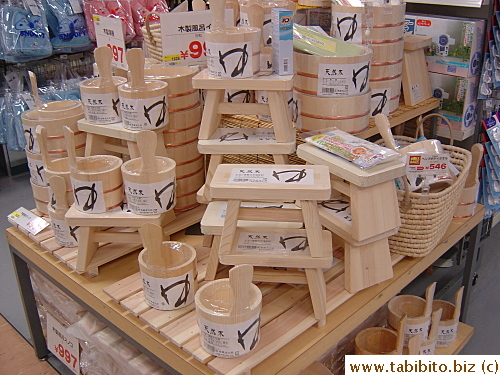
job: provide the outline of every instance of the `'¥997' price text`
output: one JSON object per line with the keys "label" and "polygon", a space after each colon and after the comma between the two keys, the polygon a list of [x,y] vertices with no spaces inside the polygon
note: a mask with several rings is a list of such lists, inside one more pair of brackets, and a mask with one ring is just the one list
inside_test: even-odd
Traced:
{"label": "'\u00a5997' price text", "polygon": [[77,362],[77,358],[66,349],[64,348],[62,344],[59,344],[55,346],[55,353],[57,353],[62,361],[64,361],[71,367],[76,368]]}
{"label": "'\u00a5997' price text", "polygon": [[114,61],[119,63],[123,63],[124,61],[123,57],[124,55],[124,49],[115,45],[109,44],[107,44],[107,48],[108,47],[112,50],[113,56]]}

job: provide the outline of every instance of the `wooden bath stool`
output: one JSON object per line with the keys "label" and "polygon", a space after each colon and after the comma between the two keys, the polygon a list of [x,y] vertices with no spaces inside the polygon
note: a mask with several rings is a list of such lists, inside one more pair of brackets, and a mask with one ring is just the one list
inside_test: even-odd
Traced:
{"label": "wooden bath stool", "polygon": [[[217,167],[210,185],[211,194],[217,199],[228,201],[219,247],[219,259],[222,264],[231,265],[247,264],[263,267],[277,267],[304,268],[306,277],[302,282],[308,284],[315,316],[321,327],[326,321],[326,287],[323,270],[331,267],[333,262],[331,232],[321,229],[317,201],[329,198],[331,189],[327,167],[319,165],[280,165],[222,164]],[[279,205],[284,202],[297,201],[302,209],[298,210],[269,207],[241,207],[242,200],[271,202]],[[298,278],[287,275],[287,270],[277,269],[268,281],[292,283]],[[278,227],[274,222],[287,222],[304,223],[304,229]],[[253,227],[241,226],[238,220],[268,222],[267,226]]]}
{"label": "wooden bath stool", "polygon": [[[292,89],[293,75],[286,76],[270,75],[240,79],[218,78],[209,78],[206,68],[193,78],[193,88],[206,89],[205,104],[199,134],[198,149],[201,154],[211,154],[205,185],[198,193],[198,202],[207,204],[212,198],[209,189],[211,179],[217,167],[222,161],[224,154],[272,154],[276,164],[288,164],[288,154],[294,152],[296,146],[295,135],[285,93]],[[271,115],[273,128],[219,128],[222,114],[257,115]],[[268,103],[224,103],[224,93],[226,89],[239,89],[243,87],[250,90],[263,90],[268,92]]]}
{"label": "wooden bath stool", "polygon": [[393,274],[388,240],[389,236],[396,234],[401,223],[395,185],[393,179],[405,174],[405,165],[403,161],[399,160],[383,164],[364,170],[350,162],[312,145],[306,143],[297,147],[297,155],[311,164],[320,164],[328,167],[330,174],[332,190],[332,197],[325,201],[319,203],[319,212],[321,224],[344,240],[345,244],[345,287],[347,291],[353,293],[391,278]]}

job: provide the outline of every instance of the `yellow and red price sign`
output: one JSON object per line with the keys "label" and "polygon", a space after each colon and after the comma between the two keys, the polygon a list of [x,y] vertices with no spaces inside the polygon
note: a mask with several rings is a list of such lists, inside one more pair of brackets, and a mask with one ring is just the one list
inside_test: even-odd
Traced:
{"label": "yellow and red price sign", "polygon": [[95,27],[97,46],[107,46],[111,49],[113,54],[112,65],[118,68],[126,70],[128,69],[125,54],[125,44],[123,31],[123,27],[121,19],[97,15],[93,15],[93,19]]}

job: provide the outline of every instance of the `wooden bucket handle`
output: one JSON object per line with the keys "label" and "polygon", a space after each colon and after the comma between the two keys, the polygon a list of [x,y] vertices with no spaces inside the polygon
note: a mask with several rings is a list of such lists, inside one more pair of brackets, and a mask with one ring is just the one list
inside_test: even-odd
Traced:
{"label": "wooden bucket handle", "polygon": [[425,121],[429,118],[433,117],[437,117],[443,120],[447,126],[449,130],[450,134],[450,146],[453,146],[454,141],[452,127],[450,122],[449,119],[442,115],[438,113],[431,113],[423,117],[421,116],[420,115],[417,122],[417,126],[416,130],[415,139],[419,139],[419,136],[424,136],[424,132],[423,125]]}
{"label": "wooden bucket handle", "polygon": [[157,16],[158,18],[160,17],[160,13],[156,12],[151,12],[146,15],[145,25],[147,33],[147,35],[150,41],[153,46],[157,47],[157,43],[154,36],[153,35],[150,28],[150,16],[153,15]]}

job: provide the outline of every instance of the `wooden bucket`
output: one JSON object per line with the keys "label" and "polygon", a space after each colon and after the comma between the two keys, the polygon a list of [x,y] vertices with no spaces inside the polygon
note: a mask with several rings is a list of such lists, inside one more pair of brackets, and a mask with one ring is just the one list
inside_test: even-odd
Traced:
{"label": "wooden bucket", "polygon": [[301,93],[294,90],[294,96],[299,102],[300,112],[303,131],[316,130],[334,126],[348,133],[355,134],[364,131],[369,125],[371,90],[365,94],[353,97],[329,98],[314,96]]}
{"label": "wooden bucket", "polygon": [[[50,167],[45,167],[45,173],[47,177],[48,182],[52,176],[59,176],[65,179],[66,187],[66,198],[69,205],[74,204],[74,196],[71,181],[69,162],[68,158],[52,159]],[[52,197],[52,193],[50,187],[50,182],[49,184],[49,197]]]}
{"label": "wooden bucket", "polygon": [[170,114],[169,124],[168,128],[162,132],[165,134],[169,132],[174,133],[178,130],[186,130],[191,127],[201,123],[202,114],[203,106],[199,105],[187,110],[175,112]]}
{"label": "wooden bucket", "polygon": [[[202,187],[205,182],[204,159],[202,154],[201,157],[190,163],[191,167],[195,171],[182,175],[178,175],[176,182],[177,182],[177,203],[174,211],[185,211],[197,207],[199,204],[196,198],[197,191]],[[198,167],[198,169],[194,168]]]}
{"label": "wooden bucket", "polygon": [[138,258],[141,275],[143,281],[143,286],[145,302],[151,307],[160,310],[172,310],[184,307],[192,303],[197,289],[196,252],[192,246],[184,243],[172,241],[164,241],[161,246],[172,255],[172,264],[168,266],[148,266],[148,249],[144,248],[140,253]]}
{"label": "wooden bucket", "polygon": [[114,76],[113,78],[113,87],[101,87],[101,77],[88,79],[79,84],[85,116],[85,119],[89,122],[95,124],[107,124],[116,123],[121,121],[121,112],[118,94],[118,86],[128,81],[126,78]]}
{"label": "wooden bucket", "polygon": [[437,310],[441,308],[442,312],[441,319],[439,323],[437,340],[436,347],[447,347],[451,345],[456,339],[458,331],[459,318],[457,316],[454,320],[455,307],[456,308],[455,304],[451,303],[447,301],[439,300],[433,300],[433,311]]}
{"label": "wooden bucket", "polygon": [[[40,148],[36,136],[36,126],[41,125],[47,129],[47,142],[48,152],[51,159],[62,158],[67,156],[67,145],[64,138],[63,129],[64,125],[69,127],[75,132],[75,149],[77,156],[83,156],[85,151],[86,139],[86,133],[78,130],[77,121],[84,118],[83,108],[79,102],[79,112],[69,115],[65,118],[59,119],[38,119],[36,109],[23,112],[21,116],[24,132],[27,139],[27,149],[32,152],[40,153]],[[69,113],[73,112],[72,108]]]}
{"label": "wooden bucket", "polygon": [[65,119],[74,115],[78,114],[83,113],[83,106],[80,101],[72,100],[66,100],[62,101],[57,101],[48,103],[43,109],[39,110],[34,109],[37,114],[39,119],[52,119],[50,120],[59,119]]}
{"label": "wooden bucket", "polygon": [[[205,32],[208,71],[211,78],[244,78],[251,77],[260,71],[260,49],[261,29],[254,27],[227,27],[226,32],[222,33],[216,30],[209,30]],[[227,62],[224,67],[220,61],[220,56],[226,56]],[[249,62],[243,66],[237,66],[240,59]],[[237,49],[241,50],[234,54],[228,54],[231,50]],[[233,55],[236,58],[232,59]]]}
{"label": "wooden bucket", "polygon": [[404,344],[406,347],[409,340],[413,335],[422,334],[422,340],[426,342],[432,314],[424,315],[426,300],[420,297],[411,295],[400,295],[391,299],[388,304],[388,322],[391,327],[395,329],[399,326],[399,322],[405,313],[407,315]]}
{"label": "wooden bucket", "polygon": [[401,90],[401,84],[402,76],[400,74],[395,77],[385,77],[373,79],[370,79],[370,84],[372,91],[372,98],[374,99],[372,102],[372,116],[374,112],[379,113],[378,110],[387,115],[392,114],[398,109],[399,105]]}
{"label": "wooden bucket", "polygon": [[154,215],[166,212],[170,210],[175,206],[176,200],[175,171],[175,162],[171,159],[166,157],[156,156],[155,159],[157,173],[151,181],[145,182],[140,173],[142,165],[142,158],[136,158],[125,162],[121,167],[128,208],[135,214],[144,215]]}
{"label": "wooden bucket", "polygon": [[395,62],[390,62],[372,63],[370,70],[370,79],[374,79],[384,77],[390,77],[395,76],[402,73],[402,59]]}
{"label": "wooden bucket", "polygon": [[[262,307],[262,294],[258,287],[253,284],[250,285],[250,290],[249,307],[241,314],[233,317],[230,312],[233,298],[233,293],[229,279],[221,279],[209,282],[201,287],[195,295],[195,301],[198,318],[198,322],[200,329],[200,341],[203,348],[212,355],[224,358],[232,358],[241,356],[246,354],[257,345],[260,335],[260,315]],[[243,347],[238,341],[238,332],[247,332],[243,338],[246,345]],[[224,338],[216,336],[220,331],[224,331]]]}
{"label": "wooden bucket", "polygon": [[393,355],[397,354],[397,334],[395,331],[381,327],[371,327],[361,331],[356,335],[355,342],[355,355]]}
{"label": "wooden bucket", "polygon": [[386,62],[393,62],[401,60],[403,57],[404,40],[401,40],[389,43],[372,44],[373,52],[373,63]]}
{"label": "wooden bucket", "polygon": [[345,97],[366,94],[370,88],[368,80],[370,71],[370,63],[372,56],[372,50],[363,46],[363,53],[358,56],[342,56],[338,57],[334,56],[320,56],[312,55],[298,51],[294,51],[294,62],[296,71],[296,75],[294,81],[294,89],[304,94],[321,96],[322,97]]}
{"label": "wooden bucket", "polygon": [[[52,228],[56,242],[61,246],[66,247],[78,247],[79,226],[70,227],[65,220],[65,215],[69,207],[68,202],[64,199],[67,195],[66,190],[72,185],[67,185],[65,179],[60,176],[52,176],[49,180],[49,184],[53,184],[55,192],[55,199],[51,198],[51,202],[47,205]],[[49,190],[49,197],[52,194]]]}
{"label": "wooden bucket", "polygon": [[136,131],[160,128],[168,124],[169,120],[167,100],[168,92],[167,88],[168,84],[162,81],[156,80],[146,80],[144,90],[133,90],[130,83],[123,84],[118,87],[121,106],[123,127],[126,129]]}
{"label": "wooden bucket", "polygon": [[77,159],[77,169],[70,168],[72,186],[75,198],[75,207],[80,211],[86,213],[103,213],[111,210],[121,205],[124,197],[121,169],[122,159],[115,156],[107,155],[97,155]]}
{"label": "wooden bucket", "polygon": [[29,152],[27,146],[25,149],[27,158],[28,166],[30,174],[30,178],[33,184],[44,187],[48,186],[48,178],[46,175],[46,170],[42,159],[42,155],[37,153]]}
{"label": "wooden bucket", "polygon": [[199,71],[198,67],[165,66],[159,64],[148,67],[144,71],[145,79],[150,80],[160,80],[167,83],[168,101],[168,109],[169,113],[186,110],[197,106],[200,102],[199,91],[198,89],[193,89],[192,82],[192,77]]}
{"label": "wooden bucket", "polygon": [[35,184],[30,179],[30,182],[36,207],[38,211],[39,211],[44,215],[48,216],[49,214],[48,208],[49,200],[49,196],[48,187],[44,186],[40,186]]}

